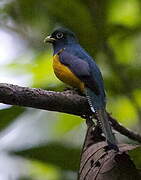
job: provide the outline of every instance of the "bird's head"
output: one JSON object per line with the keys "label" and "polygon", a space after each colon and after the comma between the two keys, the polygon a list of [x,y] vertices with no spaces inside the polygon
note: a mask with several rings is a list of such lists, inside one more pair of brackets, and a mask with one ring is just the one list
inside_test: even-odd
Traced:
{"label": "bird's head", "polygon": [[77,43],[77,39],[74,33],[67,29],[63,28],[59,28],[54,31],[53,32],[53,33],[45,38],[44,42],[52,43],[54,47],[58,47],[58,46],[62,47],[67,45],[70,44]]}

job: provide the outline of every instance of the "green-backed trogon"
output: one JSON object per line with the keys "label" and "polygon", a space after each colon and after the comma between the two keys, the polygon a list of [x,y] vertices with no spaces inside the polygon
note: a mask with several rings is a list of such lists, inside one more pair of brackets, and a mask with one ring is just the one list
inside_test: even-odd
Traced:
{"label": "green-backed trogon", "polygon": [[105,93],[104,89],[103,80],[101,73],[98,67],[93,59],[80,45],[74,33],[67,29],[63,28],[58,28],[58,29],[54,31],[51,35],[46,38],[45,37],[45,42],[49,42],[52,43],[54,52],[53,57],[53,68],[56,75],[60,80],[74,87],[76,87],[80,89],[86,96],[92,112],[96,114],[99,121],[102,127],[103,133],[105,134],[106,140],[110,148],[112,148],[116,150],[118,150],[118,148],[116,144],[116,140],[109,123],[107,114],[105,109],[106,107]]}

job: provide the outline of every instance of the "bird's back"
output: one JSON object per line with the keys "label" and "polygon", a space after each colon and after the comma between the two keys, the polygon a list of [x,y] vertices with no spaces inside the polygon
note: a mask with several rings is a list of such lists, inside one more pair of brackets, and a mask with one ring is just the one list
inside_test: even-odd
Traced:
{"label": "bird's back", "polygon": [[[105,96],[104,85],[102,75],[99,68],[98,67],[96,63],[92,57],[78,44],[77,44],[70,46],[66,48],[66,51],[70,52],[69,53],[74,55],[75,56],[76,56],[85,61],[89,64],[91,72],[90,72],[92,76],[96,81],[97,85],[98,84],[100,92],[100,94],[98,98],[99,100],[100,98],[100,102],[99,103],[103,106],[105,106]],[[94,94],[94,92],[89,89],[90,93]]]}

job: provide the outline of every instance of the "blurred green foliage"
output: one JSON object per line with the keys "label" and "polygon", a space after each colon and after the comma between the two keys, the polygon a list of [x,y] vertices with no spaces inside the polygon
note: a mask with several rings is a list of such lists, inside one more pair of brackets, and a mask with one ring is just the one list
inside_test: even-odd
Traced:
{"label": "blurred green foliage", "polygon": [[137,147],[137,148],[129,152],[129,154],[134,162],[137,168],[140,169],[141,165],[141,159],[140,155],[141,147]]}
{"label": "blurred green foliage", "polygon": [[0,130],[2,130],[7,127],[10,123],[20,116],[25,110],[24,108],[15,106],[11,106],[13,107],[8,107],[10,108],[0,110],[0,118],[1,116],[0,125]]}
{"label": "blurred green foliage", "polygon": [[[55,28],[59,26],[64,26],[70,29],[76,33],[81,44],[96,60],[97,64],[101,67],[107,92],[108,110],[118,120],[126,126],[141,131],[141,79],[140,81],[141,73],[141,4],[141,0],[93,0],[50,0],[18,0],[8,1],[4,0],[0,5],[0,29],[12,35],[16,33],[15,40],[15,51],[17,46],[24,46],[23,51],[15,57],[8,63],[1,65],[0,69],[7,73],[11,72],[17,77],[21,77],[28,74],[27,86],[38,87],[51,90],[60,91],[66,86],[53,75],[51,56],[52,52],[49,46],[43,43],[43,39]],[[40,147],[42,142],[38,143],[39,148],[27,146],[28,150],[19,149],[19,155],[29,160],[33,166],[30,166],[30,172],[25,174],[25,178],[45,180],[72,180],[76,175],[70,172],[77,170],[79,159],[79,149],[85,133],[82,129],[82,120],[78,117],[58,113],[54,116],[46,115],[41,113],[40,118],[45,118],[49,127],[50,123],[54,123],[52,131],[54,135],[51,144],[55,138],[58,142],[51,146],[47,140],[46,146]],[[9,108],[0,110],[0,126],[2,135],[2,130],[19,118],[21,114],[27,120],[26,114],[27,109],[13,106]],[[73,136],[68,141],[66,134],[72,131]],[[80,143],[75,145],[75,140],[80,138]],[[26,126],[22,136],[26,137]],[[137,152],[133,151],[134,156],[139,156]],[[62,141],[66,144],[62,147]],[[30,118],[34,118],[31,113]],[[78,137],[80,133],[84,135]],[[38,172],[38,175],[32,172]],[[44,123],[40,121],[37,123]],[[32,159],[36,160],[34,163]],[[139,167],[141,161],[139,160]],[[20,39],[16,45],[18,39]]]}
{"label": "blurred green foliage", "polygon": [[23,157],[35,159],[44,162],[48,163],[53,164],[56,166],[58,166],[59,169],[66,170],[76,171],[77,170],[79,165],[79,161],[80,157],[79,158],[80,153],[80,149],[69,146],[68,147],[60,143],[60,144],[53,142],[55,143],[49,144],[46,146],[38,147],[20,152],[15,152],[15,154],[20,155],[24,156]]}

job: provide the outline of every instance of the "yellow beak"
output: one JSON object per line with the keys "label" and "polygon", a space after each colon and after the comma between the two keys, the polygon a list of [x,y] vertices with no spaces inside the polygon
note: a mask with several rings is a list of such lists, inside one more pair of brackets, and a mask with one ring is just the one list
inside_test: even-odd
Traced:
{"label": "yellow beak", "polygon": [[52,42],[56,41],[56,39],[51,37],[50,35],[48,36],[44,39],[44,43],[54,43]]}

